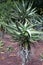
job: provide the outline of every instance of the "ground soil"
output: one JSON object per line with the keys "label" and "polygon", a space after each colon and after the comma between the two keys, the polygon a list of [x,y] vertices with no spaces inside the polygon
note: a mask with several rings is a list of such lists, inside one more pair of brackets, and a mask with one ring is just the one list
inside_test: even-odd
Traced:
{"label": "ground soil", "polygon": [[[2,51],[0,51],[0,65],[21,65],[21,59],[19,55],[18,54],[19,49],[18,42],[14,42],[11,37],[12,36],[6,35],[5,34],[4,39],[0,39],[1,40],[5,43],[4,44]],[[30,61],[25,65],[43,65],[43,60],[41,60],[40,56],[43,52],[43,41],[39,41],[34,43],[36,44],[34,45],[35,46],[31,45],[31,49],[32,53],[31,61]],[[13,50],[12,51],[12,52],[7,51],[7,49],[5,49],[9,46],[11,46],[15,49]]]}

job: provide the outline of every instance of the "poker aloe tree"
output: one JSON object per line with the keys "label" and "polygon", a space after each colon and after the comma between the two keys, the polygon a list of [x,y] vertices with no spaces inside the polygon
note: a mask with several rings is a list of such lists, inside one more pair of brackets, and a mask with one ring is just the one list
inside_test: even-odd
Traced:
{"label": "poker aloe tree", "polygon": [[35,28],[33,27],[39,24],[33,24],[29,23],[26,21],[27,22],[23,25],[22,23],[18,22],[18,27],[13,21],[12,24],[6,26],[7,28],[7,30],[14,40],[18,42],[20,47],[20,53],[19,54],[23,56],[21,56],[22,58],[22,65],[25,65],[27,61],[30,61],[27,59],[31,59],[29,57],[31,50],[31,43],[33,43],[35,41],[43,39],[43,32],[33,29]]}
{"label": "poker aloe tree", "polygon": [[[38,31],[36,27],[38,27],[39,25],[42,25],[42,20],[41,20],[41,16],[38,15],[36,12],[37,11],[36,8],[32,9],[32,5],[34,4],[30,2],[29,5],[27,6],[28,1],[27,2],[24,2],[24,0],[22,0],[22,2],[21,3],[18,2],[18,3],[17,2],[14,2],[15,6],[12,13],[11,14],[12,15],[12,18],[15,19],[14,23],[12,22],[12,24],[9,25],[9,26],[7,26],[8,28],[7,27],[8,31],[11,33],[12,33],[13,38],[15,38],[16,40],[21,41],[21,43],[25,43],[25,42],[30,44],[29,41],[32,39],[32,40],[35,40],[36,39],[37,40],[38,38],[40,38],[38,34],[41,34],[39,32],[37,32]],[[23,46],[25,45],[23,44]],[[30,45],[29,45],[30,48]],[[31,35],[31,34],[33,34]],[[32,35],[34,35],[32,36]],[[28,45],[27,45],[28,46]]]}
{"label": "poker aloe tree", "polygon": [[[37,30],[37,28],[36,27],[38,27],[39,25],[42,25],[42,20],[41,20],[41,17],[36,12],[37,11],[36,8],[32,9],[32,3],[29,3],[29,6],[27,6],[27,2],[24,2],[24,0],[22,0],[22,4],[21,3],[15,3],[15,5],[16,7],[13,9],[13,12],[11,13],[13,19],[15,19],[15,21],[10,24],[6,26],[7,30],[9,32],[9,34],[11,34],[12,37],[13,37],[13,39],[19,42],[22,49],[21,50],[23,50],[24,47],[24,50],[26,50],[26,53],[31,49],[31,47],[30,44],[31,42],[36,41],[36,40],[43,39],[43,36],[42,36],[43,35],[43,32],[41,32],[41,30]],[[27,51],[26,49],[28,49]],[[42,36],[42,38],[41,37]],[[42,34],[42,35],[41,35]],[[27,59],[27,58],[26,59]],[[24,65],[24,64],[23,64]]]}

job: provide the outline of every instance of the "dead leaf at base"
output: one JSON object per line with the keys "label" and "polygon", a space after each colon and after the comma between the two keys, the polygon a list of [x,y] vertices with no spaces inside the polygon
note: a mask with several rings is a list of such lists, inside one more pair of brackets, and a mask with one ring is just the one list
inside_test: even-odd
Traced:
{"label": "dead leaf at base", "polygon": [[8,56],[13,57],[17,56],[15,55],[17,54],[12,53]]}

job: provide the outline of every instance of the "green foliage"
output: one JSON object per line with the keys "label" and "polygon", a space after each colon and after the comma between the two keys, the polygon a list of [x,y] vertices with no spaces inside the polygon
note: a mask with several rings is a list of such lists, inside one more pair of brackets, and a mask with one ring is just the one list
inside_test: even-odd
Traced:
{"label": "green foliage", "polygon": [[6,2],[8,0],[0,0],[0,3]]}
{"label": "green foliage", "polygon": [[[32,28],[36,25],[30,24],[26,22],[24,25],[20,23],[18,23],[18,28],[17,25],[14,23],[13,23],[7,26],[7,29],[8,31],[16,41],[18,41],[22,43],[29,43],[31,41],[35,41],[41,39],[40,37],[41,35],[40,34],[43,34],[43,32],[39,31],[38,31]],[[39,33],[39,32],[40,32],[41,33]]]}
{"label": "green foliage", "polygon": [[[26,44],[26,45],[23,46],[28,46],[30,50],[30,42],[37,41],[35,40],[43,39],[43,32],[41,30],[37,30],[36,27],[40,25],[42,25],[42,21],[43,21],[41,18],[42,17],[35,12],[37,11],[36,8],[32,9],[32,7],[33,3],[30,2],[28,6],[27,3],[28,5],[28,1],[24,2],[24,0],[21,1],[23,2],[18,3],[20,2],[14,2],[13,8],[11,10],[11,14],[10,12],[11,18],[15,20],[14,22],[10,21],[12,22],[8,24],[10,25],[6,25],[7,31],[13,38],[15,40],[23,44],[27,43]],[[10,50],[10,48],[7,49]]]}
{"label": "green foliage", "polygon": [[33,3],[29,2],[29,4],[27,0],[26,2],[23,0],[22,1],[21,3],[17,2],[14,2],[15,7],[14,8],[12,13],[11,14],[13,20],[14,18],[17,22],[19,19],[20,22],[24,24],[26,21],[27,19],[28,21],[28,22],[32,23],[36,23],[36,20],[38,22],[39,21],[40,23],[41,20],[39,15],[35,13],[37,12],[36,8],[32,9],[32,7]]}
{"label": "green foliage", "polygon": [[3,41],[0,41],[0,47],[3,47],[4,45]]}
{"label": "green foliage", "polygon": [[11,23],[11,15],[10,15],[12,8],[13,4],[14,3],[10,1],[12,0],[7,0],[6,4],[5,2],[1,3],[0,4],[0,27],[1,29],[1,24],[5,29],[6,27],[6,25],[10,23]]}
{"label": "green foliage", "polygon": [[7,51],[11,52],[15,49],[11,46],[8,46],[7,49]]}
{"label": "green foliage", "polygon": [[[42,21],[41,16],[40,16],[35,12],[37,11],[36,8],[32,9],[33,2],[32,4],[31,1],[27,7],[27,3],[29,2],[24,2],[24,0],[22,0],[22,3],[16,2],[14,2],[15,5],[14,12],[10,14],[13,16],[11,17],[15,19],[14,24],[13,22],[10,24],[6,26],[8,31],[13,37],[17,42],[17,40],[20,41],[22,43],[30,43],[28,42],[33,41],[41,39],[40,34],[43,34],[43,32],[39,31],[36,29],[34,28],[40,25],[42,25]],[[39,32],[40,32],[40,33],[39,34]],[[42,38],[43,38],[43,37],[42,36]]]}
{"label": "green foliage", "polygon": [[[23,0],[20,2],[19,1],[17,2],[13,1],[15,2],[11,2],[11,0],[9,0],[5,3],[0,4],[0,26],[1,28],[1,24],[4,28],[7,28],[7,30],[12,36],[16,41],[20,41],[22,43],[29,43],[30,41],[34,41],[40,39],[41,39],[41,38],[40,34],[43,34],[43,32],[39,31],[33,27],[36,27],[42,24],[42,21],[41,16],[36,13],[37,12],[36,8],[32,9],[33,2],[31,3],[30,1],[30,4],[27,0],[26,2]],[[14,24],[11,19],[11,18],[16,20],[14,22]],[[12,47],[8,47],[8,50],[12,49],[10,48]],[[7,26],[7,24],[8,24],[8,25]],[[39,32],[40,32],[41,33],[39,33]],[[42,36],[42,38],[43,38],[43,37]]]}

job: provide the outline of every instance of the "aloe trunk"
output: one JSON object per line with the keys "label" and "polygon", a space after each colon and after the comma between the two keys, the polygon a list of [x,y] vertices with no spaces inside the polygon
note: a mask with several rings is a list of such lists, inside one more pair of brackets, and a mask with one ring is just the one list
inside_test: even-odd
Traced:
{"label": "aloe trunk", "polygon": [[20,47],[20,54],[22,61],[22,65],[26,65],[27,62],[31,59],[30,56],[30,51],[31,47],[30,49],[30,44],[24,43],[25,44],[21,44]]}

